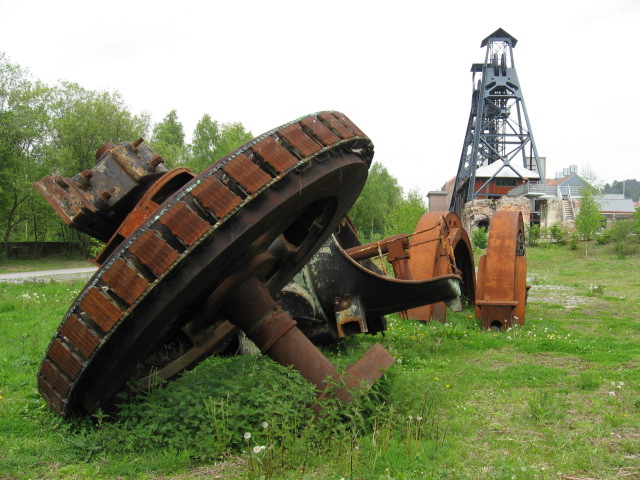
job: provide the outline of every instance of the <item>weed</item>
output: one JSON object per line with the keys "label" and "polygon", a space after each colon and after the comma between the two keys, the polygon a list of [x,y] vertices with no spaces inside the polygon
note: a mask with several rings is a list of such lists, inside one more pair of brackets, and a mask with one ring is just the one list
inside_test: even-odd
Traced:
{"label": "weed", "polygon": [[581,371],[578,385],[580,389],[587,391],[595,391],[601,384],[599,377],[594,372],[590,371],[582,372]]}
{"label": "weed", "polygon": [[558,394],[553,394],[546,390],[539,393],[533,398],[532,398],[527,401],[528,409],[528,418],[538,425],[552,423],[556,423],[565,417],[567,406]]}

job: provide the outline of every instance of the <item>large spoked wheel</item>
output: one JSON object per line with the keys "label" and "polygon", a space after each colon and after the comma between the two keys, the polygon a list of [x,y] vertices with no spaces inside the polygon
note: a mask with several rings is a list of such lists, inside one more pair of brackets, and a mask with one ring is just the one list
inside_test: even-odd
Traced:
{"label": "large spoked wheel", "polygon": [[219,341],[229,329],[218,311],[219,298],[249,276],[258,277],[272,295],[280,290],[324,242],[355,200],[365,182],[373,151],[372,143],[348,118],[338,112],[323,112],[285,125],[251,141],[213,165],[170,198],[118,247],[84,288],[67,313],[47,350],[38,377],[39,390],[54,410],[65,416],[110,407],[115,396],[132,376],[144,378],[150,368],[162,368],[156,354],[169,344],[178,351],[169,360],[176,371],[192,366],[212,352],[211,344]]}

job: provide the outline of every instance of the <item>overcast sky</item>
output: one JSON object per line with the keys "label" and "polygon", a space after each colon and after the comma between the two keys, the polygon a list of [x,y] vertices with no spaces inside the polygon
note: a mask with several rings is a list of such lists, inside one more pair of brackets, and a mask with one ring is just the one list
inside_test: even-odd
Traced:
{"label": "overcast sky", "polygon": [[241,1],[179,1],[0,0],[0,51],[47,84],[66,79],[89,89],[119,90],[133,113],[148,111],[156,122],[175,108],[189,140],[194,127],[205,113],[222,122],[241,121],[255,136],[301,116],[321,110],[339,110],[346,114],[374,141],[376,157],[406,189],[435,190],[456,174],[471,104],[471,64],[485,60],[480,41],[500,27],[519,40],[513,54],[539,155],[547,157],[547,177],[569,165],[590,166],[603,182],[640,177],[640,151],[637,144],[640,130],[640,0],[439,1]]}

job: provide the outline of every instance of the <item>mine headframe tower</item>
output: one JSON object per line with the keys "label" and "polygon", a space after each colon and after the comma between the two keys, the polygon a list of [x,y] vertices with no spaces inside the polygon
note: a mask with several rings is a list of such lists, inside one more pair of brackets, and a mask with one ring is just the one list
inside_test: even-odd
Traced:
{"label": "mine headframe tower", "polygon": [[[541,167],[514,62],[513,51],[518,40],[500,28],[482,41],[481,47],[487,47],[484,63],[473,63],[471,69],[474,86],[472,96],[471,109],[450,207],[450,210],[460,215],[465,204],[470,201],[505,168],[509,168],[524,181],[529,181],[511,165],[521,157],[521,166],[540,174],[540,180],[544,182],[543,171]],[[480,188],[475,188],[476,180],[476,169],[496,162],[503,163]]]}

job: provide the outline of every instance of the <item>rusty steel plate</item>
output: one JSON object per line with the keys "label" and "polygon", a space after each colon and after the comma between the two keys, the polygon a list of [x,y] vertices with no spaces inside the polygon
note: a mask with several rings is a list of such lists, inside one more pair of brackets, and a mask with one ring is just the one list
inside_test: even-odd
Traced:
{"label": "rusty steel plate", "polygon": [[[260,278],[272,295],[282,288],[323,243],[354,202],[364,184],[373,154],[373,144],[347,117],[338,112],[322,112],[297,120],[257,137],[212,165],[169,198],[113,251],[74,301],[48,347],[37,377],[39,391],[53,409],[63,416],[86,413],[112,406],[115,396],[131,378],[149,374],[139,369],[170,343],[174,346],[184,340],[182,330],[216,289],[235,272],[266,252],[274,261]],[[204,333],[221,320],[212,313],[210,321],[200,319],[198,327]]]}
{"label": "rusty steel plate", "polygon": [[[471,243],[467,233],[463,227],[458,216],[452,212],[429,212],[422,215],[410,240],[408,264],[412,280],[428,279],[450,274],[457,274],[461,276],[461,290],[463,295],[471,305],[475,301],[475,273]],[[446,305],[443,301],[410,309],[403,316],[413,319],[428,321],[434,319],[444,323],[446,319]]]}
{"label": "rusty steel plate", "polygon": [[480,258],[477,277],[476,318],[480,320],[484,329],[507,329],[515,324],[524,325],[525,321],[526,294],[527,290],[526,281],[526,263],[524,226],[522,213],[518,211],[498,211],[492,216],[489,231],[487,253]]}

